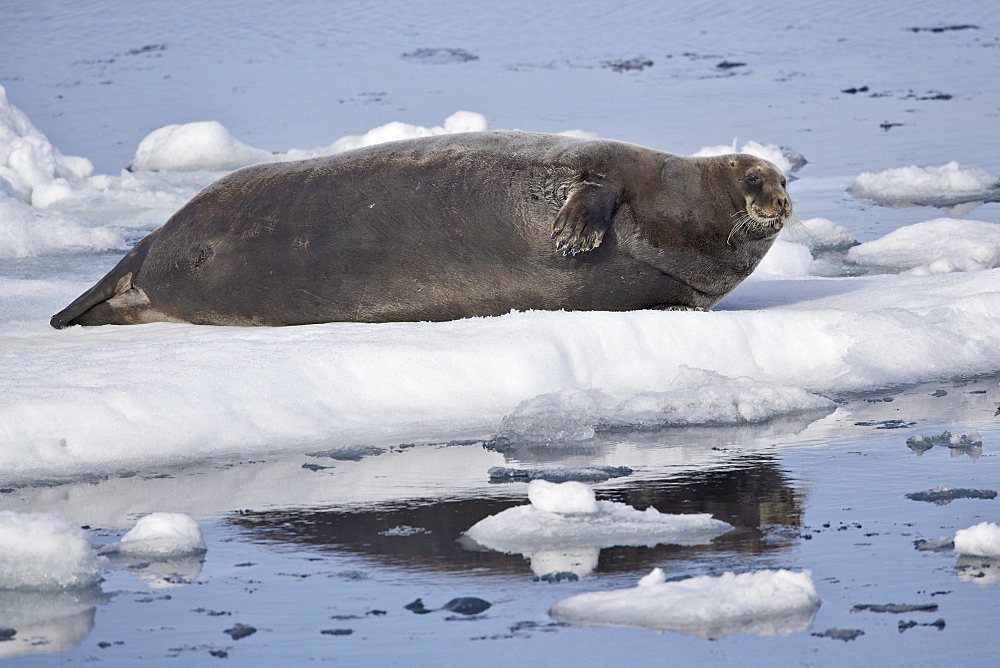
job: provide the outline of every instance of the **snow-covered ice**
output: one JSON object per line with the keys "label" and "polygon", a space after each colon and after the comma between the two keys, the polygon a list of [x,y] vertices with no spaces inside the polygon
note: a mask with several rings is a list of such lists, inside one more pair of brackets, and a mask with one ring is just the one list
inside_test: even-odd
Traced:
{"label": "snow-covered ice", "polygon": [[90,544],[89,536],[85,531],[62,515],[53,513],[20,513],[12,511],[0,511],[0,590],[35,591],[58,591],[82,589],[94,586],[101,581],[100,563]]}
{"label": "snow-covered ice", "polygon": [[708,514],[664,514],[650,506],[642,512],[624,503],[596,500],[593,489],[582,482],[551,483],[543,480],[532,480],[528,486],[529,504],[511,508],[483,519],[468,529],[464,534],[480,546],[502,552],[525,555],[531,562],[533,572],[539,575],[563,571],[584,575],[594,569],[600,549],[615,546],[652,546],[660,544],[695,545],[708,543],[714,538],[732,529],[731,525],[713,518]]}
{"label": "snow-covered ice", "polygon": [[832,409],[833,401],[800,388],[757,381],[745,376],[733,378],[713,372],[680,365],[674,378],[658,392],[643,392],[621,400],[596,390],[568,390],[538,396],[520,403],[502,422],[497,438],[500,443],[573,443],[591,439],[600,431],[621,430],[648,430],[687,425],[756,423],[766,421],[777,415]]}
{"label": "snow-covered ice", "polygon": [[1000,526],[992,522],[982,522],[976,525],[956,531],[954,541],[955,550],[961,554],[966,555],[996,558],[1000,558]]}
{"label": "snow-covered ice", "polygon": [[728,572],[717,577],[703,576],[667,583],[661,569],[654,569],[633,588],[580,594],[558,602],[550,609],[549,614],[558,621],[579,625],[615,625],[675,631],[703,638],[716,638],[735,633],[751,633],[762,636],[773,636],[808,630],[821,604],[809,571],[767,570],[736,574]]}
{"label": "snow-covered ice", "polygon": [[860,199],[887,206],[932,206],[942,208],[958,207],[955,212],[964,213],[987,201],[1000,201],[1000,177],[976,166],[962,165],[953,161],[943,165],[920,167],[915,165],[889,169],[878,173],[864,172],[856,177],[848,186],[848,192]]}

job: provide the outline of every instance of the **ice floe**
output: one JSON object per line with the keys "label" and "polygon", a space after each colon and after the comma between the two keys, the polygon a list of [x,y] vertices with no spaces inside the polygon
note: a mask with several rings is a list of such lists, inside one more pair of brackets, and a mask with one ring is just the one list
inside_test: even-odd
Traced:
{"label": "ice floe", "polygon": [[1000,177],[975,166],[965,166],[953,161],[940,166],[919,167],[915,165],[890,169],[877,173],[865,172],[857,176],[848,186],[848,192],[859,199],[885,206],[929,206],[955,209],[953,213],[960,215],[987,201],[1000,201]]}
{"label": "ice floe", "polygon": [[496,439],[499,444],[528,443],[571,443],[590,439],[601,431],[660,429],[673,426],[739,424],[764,422],[780,414],[833,409],[833,401],[800,388],[756,381],[748,377],[729,378],[713,372],[681,366],[669,387],[660,392],[644,392],[620,401],[600,391],[572,390],[542,395],[521,403],[504,419]]}
{"label": "ice floe", "polygon": [[532,570],[537,576],[557,572],[570,572],[579,576],[591,572],[596,565],[600,549],[615,546],[653,546],[658,544],[701,545],[732,529],[731,525],[713,518],[708,514],[663,514],[651,506],[642,512],[624,503],[596,500],[593,490],[585,484],[578,482],[552,483],[542,480],[533,480],[528,487],[529,504],[513,507],[479,521],[464,533],[480,547],[512,554],[522,554],[531,561]]}
{"label": "ice floe", "polygon": [[0,511],[0,590],[36,591],[61,591],[87,588],[97,585],[101,580],[101,566],[85,531],[62,515],[54,513],[19,513],[11,511]]}
{"label": "ice floe", "polygon": [[809,571],[769,570],[736,574],[728,572],[717,577],[705,576],[667,582],[661,569],[654,569],[633,588],[580,594],[556,603],[548,613],[558,621],[578,625],[611,625],[675,631],[702,638],[716,638],[735,633],[750,633],[762,636],[773,636],[808,630],[821,604]]}
{"label": "ice floe", "polygon": [[994,558],[1000,558],[1000,526],[992,522],[982,522],[976,525],[956,531],[954,541],[955,550],[961,554]]}
{"label": "ice floe", "polygon": [[139,519],[135,526],[124,535],[119,542],[102,549],[102,554],[116,554],[133,557],[164,559],[202,554],[207,550],[199,524],[189,515],[182,513],[170,513],[159,512],[146,515]]}

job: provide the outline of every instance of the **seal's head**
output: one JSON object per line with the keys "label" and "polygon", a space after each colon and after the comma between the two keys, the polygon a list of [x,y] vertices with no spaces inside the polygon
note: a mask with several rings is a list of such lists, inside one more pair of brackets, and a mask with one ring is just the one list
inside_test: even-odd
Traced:
{"label": "seal's head", "polygon": [[774,164],[766,160],[745,154],[725,156],[726,164],[737,183],[737,199],[742,198],[738,212],[734,215],[733,226],[726,241],[731,241],[735,235],[743,235],[752,239],[768,238],[777,234],[786,224],[794,219],[791,200],[785,188],[787,179]]}

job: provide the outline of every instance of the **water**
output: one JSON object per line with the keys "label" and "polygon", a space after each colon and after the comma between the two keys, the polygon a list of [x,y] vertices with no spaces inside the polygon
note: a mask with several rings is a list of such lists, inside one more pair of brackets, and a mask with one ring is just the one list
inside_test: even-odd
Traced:
{"label": "water", "polygon": [[[1000,610],[996,589],[1000,566],[994,561],[916,550],[913,541],[954,535],[955,530],[997,518],[996,500],[962,499],[943,505],[909,500],[905,494],[939,486],[996,489],[1000,474],[997,377],[930,384],[844,400],[833,413],[743,428],[696,428],[616,435],[563,451],[536,447],[498,453],[481,443],[405,447],[351,461],[301,455],[228,462],[138,476],[89,479],[79,483],[3,490],[2,508],[57,510],[86,518],[97,543],[115,542],[129,518],[172,497],[201,519],[208,549],[203,563],[173,564],[172,586],[146,586],[157,566],[120,564],[108,572],[92,607],[48,624],[46,641],[32,650],[62,652],[36,661],[100,660],[115,664],[182,658],[185,662],[210,662],[218,651],[247,664],[330,659],[349,664],[400,662],[421,665],[510,664],[535,658],[556,665],[662,661],[664,651],[679,663],[884,663],[986,661],[1000,652],[983,632]],[[597,485],[598,497],[675,513],[709,512],[737,528],[706,545],[603,549],[593,572],[577,581],[538,582],[524,556],[467,550],[458,539],[462,532],[484,517],[526,502],[524,483],[490,484],[486,469],[496,464],[524,468],[628,464],[635,473]],[[779,568],[810,569],[823,603],[811,628],[815,634],[837,627],[864,631],[857,640],[845,641],[798,633],[770,638],[739,634],[708,641],[676,633],[608,627],[576,628],[555,623],[546,612],[557,601],[581,592],[628,587],[656,566],[672,577]],[[913,434],[935,435],[945,430],[960,434],[978,431],[986,444],[978,458],[939,446],[919,455],[905,445]],[[484,613],[468,616],[442,611],[419,616],[404,608],[419,597],[431,609],[457,597],[477,597],[493,604]],[[937,611],[896,614],[852,611],[856,604],[938,604]],[[258,631],[235,641],[225,631],[240,622]],[[900,621],[927,624],[943,618],[946,625],[900,628]]]}

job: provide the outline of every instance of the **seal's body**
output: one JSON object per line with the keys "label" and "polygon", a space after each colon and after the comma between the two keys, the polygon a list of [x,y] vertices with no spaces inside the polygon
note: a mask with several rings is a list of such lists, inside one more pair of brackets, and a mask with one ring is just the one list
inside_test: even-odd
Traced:
{"label": "seal's body", "polygon": [[691,159],[620,142],[518,132],[486,132],[449,135],[387,143],[320,159],[257,165],[233,172],[202,191],[158,229],[138,243],[109,274],[52,319],[53,327],[171,321],[223,325],[287,325],[339,321],[370,322],[440,320],[505,314],[513,309],[624,310],[655,308],[710,308],[753,271],[792,212],[782,175],[770,162],[744,155]]}

